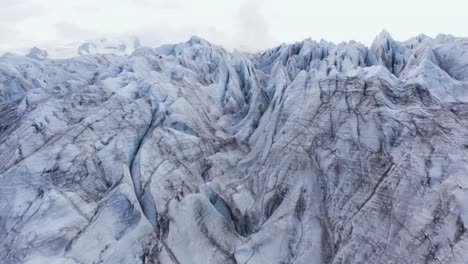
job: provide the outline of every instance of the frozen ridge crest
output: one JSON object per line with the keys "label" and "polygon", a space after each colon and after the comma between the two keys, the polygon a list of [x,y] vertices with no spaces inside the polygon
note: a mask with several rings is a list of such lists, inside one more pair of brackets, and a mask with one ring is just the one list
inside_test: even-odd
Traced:
{"label": "frozen ridge crest", "polygon": [[468,51],[468,39],[442,35],[432,38],[422,35],[403,42],[394,40],[387,32],[382,32],[370,47],[353,41],[338,44],[310,39],[253,54],[228,51],[196,36],[184,43],[148,48],[132,43],[124,47],[104,41],[103,45],[90,42],[81,46],[82,56],[58,60],[47,58],[47,52],[35,48],[26,56],[4,54],[0,61],[0,263],[12,263],[250,263],[467,263],[468,259],[468,177]]}

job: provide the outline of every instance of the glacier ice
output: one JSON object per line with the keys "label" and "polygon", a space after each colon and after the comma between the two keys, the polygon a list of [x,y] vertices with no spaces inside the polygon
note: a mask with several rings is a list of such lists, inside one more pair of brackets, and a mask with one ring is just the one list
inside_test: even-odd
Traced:
{"label": "glacier ice", "polygon": [[309,39],[289,45],[285,44],[256,54],[228,51],[196,36],[186,42],[153,48],[141,47],[137,41],[124,46],[106,40],[84,43],[80,48],[80,56],[67,59],[49,59],[45,51],[35,48],[26,56],[4,54],[0,61],[0,263],[9,263],[383,263],[466,263],[468,259],[468,177],[468,39],[442,35],[432,38],[422,35],[403,42],[395,41],[388,32],[382,32],[370,47],[353,41],[337,44]]}

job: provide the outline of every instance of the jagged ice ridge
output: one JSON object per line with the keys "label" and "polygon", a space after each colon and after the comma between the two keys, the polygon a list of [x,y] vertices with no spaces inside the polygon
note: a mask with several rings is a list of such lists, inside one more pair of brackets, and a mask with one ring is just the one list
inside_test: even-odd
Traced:
{"label": "jagged ice ridge", "polygon": [[401,43],[383,31],[369,48],[353,41],[338,44],[308,40],[254,54],[227,51],[196,36],[184,43],[156,48],[139,47],[130,55],[92,54],[96,47],[85,43],[80,57],[58,60],[48,59],[45,51],[34,49],[26,56],[6,54],[0,58],[0,263],[250,263],[468,263],[468,162],[468,39],[442,35],[433,39],[422,35]]}

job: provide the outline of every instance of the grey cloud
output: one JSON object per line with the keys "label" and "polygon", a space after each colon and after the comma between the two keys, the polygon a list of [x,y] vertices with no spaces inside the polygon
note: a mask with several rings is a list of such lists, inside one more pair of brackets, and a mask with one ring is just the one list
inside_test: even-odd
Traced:
{"label": "grey cloud", "polygon": [[0,35],[2,36],[0,39],[0,53],[2,53],[8,51],[9,47],[9,43],[10,43],[16,40],[15,37],[15,31],[10,28],[9,27],[0,25]]}
{"label": "grey cloud", "polygon": [[78,25],[74,24],[64,21],[54,24],[54,27],[56,31],[58,38],[62,40],[86,40],[90,38],[94,38],[98,36],[99,35],[97,32],[79,27]]}
{"label": "grey cloud", "polygon": [[237,23],[238,27],[237,40],[240,45],[240,49],[245,49],[251,51],[257,51],[271,46],[275,42],[273,38],[270,33],[270,28],[267,20],[261,11],[264,1],[260,0],[246,1],[239,9],[237,15]]}

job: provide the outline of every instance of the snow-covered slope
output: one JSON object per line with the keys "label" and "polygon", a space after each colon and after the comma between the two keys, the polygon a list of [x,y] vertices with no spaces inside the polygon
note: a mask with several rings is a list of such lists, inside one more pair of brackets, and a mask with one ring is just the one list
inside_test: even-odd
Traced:
{"label": "snow-covered slope", "polygon": [[421,36],[399,43],[384,31],[370,47],[354,42],[336,44],[309,40],[277,47],[258,54],[232,53],[197,37],[180,44],[163,46],[155,49],[140,47],[130,55],[92,54],[71,59],[54,60],[5,55],[0,60],[0,256],[2,263],[359,263],[467,263],[468,259],[468,175],[468,39],[441,35],[434,39]]}
{"label": "snow-covered slope", "polygon": [[33,47],[26,56],[27,57],[38,60],[42,61],[48,57],[48,55],[47,51],[40,49],[36,47]]}

